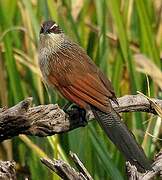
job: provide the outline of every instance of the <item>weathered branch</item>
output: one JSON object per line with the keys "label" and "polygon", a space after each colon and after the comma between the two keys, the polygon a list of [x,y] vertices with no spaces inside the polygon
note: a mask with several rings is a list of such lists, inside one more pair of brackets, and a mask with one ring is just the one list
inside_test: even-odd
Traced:
{"label": "weathered branch", "polygon": [[[9,109],[4,108],[0,109],[0,141],[7,139],[20,134],[23,134],[39,136],[47,136],[65,132],[85,125],[88,123],[80,117],[80,112],[75,109],[68,110],[68,114],[61,110],[57,104],[42,105],[34,107],[29,107],[32,103],[32,98],[28,98]],[[154,99],[150,101],[146,98],[140,95],[131,95],[118,98],[119,106],[118,106],[112,102],[114,109],[118,112],[128,112],[139,111],[157,114],[155,108],[155,104],[151,102],[154,101],[162,109],[162,100]],[[60,177],[65,177],[69,175],[70,179],[77,177],[81,179],[92,179],[88,172],[84,167],[82,163],[74,155],[73,157],[80,172],[75,171],[75,170],[61,160],[53,162],[47,159],[42,160],[45,164],[51,168],[50,164],[53,164],[52,167],[55,165],[55,171],[60,172],[61,170],[64,175]],[[154,176],[162,171],[162,155],[160,154],[156,159],[154,163],[154,171],[150,171],[145,174],[138,174],[137,170],[134,167],[127,164],[128,174],[130,178],[146,180]],[[3,163],[7,162],[0,162],[0,178],[6,174],[6,179],[9,177],[8,170],[5,168]],[[9,170],[11,170],[13,176],[12,179],[16,178],[15,174],[14,165],[10,161],[10,166],[8,163]],[[88,113],[88,117],[91,121],[94,118],[92,112]]]}
{"label": "weathered branch", "polygon": [[14,180],[18,179],[16,177],[15,165],[15,162],[11,161],[0,161],[0,179],[5,180]]}
{"label": "weathered branch", "polygon": [[29,108],[32,102],[32,98],[28,98],[26,99],[15,106],[11,108],[6,110],[2,108],[0,115],[0,141],[7,139],[20,134],[23,134],[39,136],[48,136],[60,133],[65,132],[78,127],[85,126],[86,122],[81,120],[79,116],[78,112],[73,111],[70,115],[64,113],[64,111],[56,104],[42,105],[34,107]]}
{"label": "weathered branch", "polygon": [[[78,179],[79,180],[94,180],[86,169],[83,164],[79,159],[76,154],[72,153],[70,153],[71,156],[79,171],[78,173],[75,169],[65,162],[61,160],[53,160],[45,158],[43,158],[41,159],[42,163],[46,165],[49,168],[57,174],[62,178],[68,180]],[[153,170],[145,173],[139,173],[136,168],[136,167],[132,165],[128,162],[126,162],[126,166],[127,174],[129,180],[150,180],[155,177],[162,177],[162,152],[160,152],[155,158],[154,162],[152,165]]]}
{"label": "weathered branch", "polygon": [[93,179],[88,172],[82,163],[79,159],[76,154],[72,153],[70,153],[71,156],[79,171],[79,172],[75,170],[75,169],[65,162],[61,160],[53,160],[45,158],[42,158],[41,161],[44,164],[50,169],[53,171],[63,179],[68,180],[93,180]]}
{"label": "weathered branch", "polygon": [[41,160],[43,164],[44,164],[53,171],[59,176],[63,179],[70,180],[85,180],[85,179],[82,173],[77,172],[76,170],[66,163],[64,161],[60,160],[53,160],[53,161],[49,159],[45,158],[42,158]]}
{"label": "weathered branch", "polygon": [[[77,110],[72,110],[67,114],[55,104],[55,105],[51,104],[47,105],[42,105],[34,107],[29,107],[32,103],[32,98],[28,98],[9,109],[4,108],[0,109],[0,141],[22,134],[32,135],[39,136],[48,136],[69,131],[76,128],[84,126],[88,123],[79,117],[80,115]],[[154,107],[151,102],[144,97],[140,95],[129,95],[131,96],[126,96],[118,98],[119,106],[115,105],[112,101],[113,106],[117,112],[126,112],[141,111],[156,114]],[[162,108],[162,100],[152,99],[153,100]],[[88,119],[93,120],[93,114],[89,113]]]}
{"label": "weathered branch", "polygon": [[128,162],[126,163],[127,175],[129,180],[149,180],[156,176],[157,174],[161,179],[162,177],[162,151],[160,152],[156,155],[153,165],[152,163],[153,170],[142,174],[137,171],[136,167],[132,165]]}
{"label": "weathered branch", "polygon": [[87,180],[93,180],[93,179],[83,164],[76,154],[72,152],[70,152],[70,155],[76,166],[80,173],[81,172]]}

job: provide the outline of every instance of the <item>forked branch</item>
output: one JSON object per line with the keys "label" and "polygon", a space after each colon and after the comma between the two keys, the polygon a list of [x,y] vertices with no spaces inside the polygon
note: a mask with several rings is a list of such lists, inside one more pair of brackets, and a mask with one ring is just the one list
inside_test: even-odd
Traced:
{"label": "forked branch", "polygon": [[[81,127],[87,125],[87,121],[83,121],[80,116],[77,110],[70,110],[67,115],[57,104],[39,105],[41,106],[30,107],[32,103],[32,98],[28,98],[9,109],[4,108],[0,109],[0,141],[22,134],[37,136],[48,136],[52,135],[66,132],[76,128]],[[132,95],[128,96],[125,96],[118,98],[119,106],[115,105],[112,101],[113,108],[118,112],[128,112],[139,111],[157,114],[155,109],[155,105],[153,105],[151,101],[140,95]],[[162,100],[152,99],[161,109],[162,107]],[[90,120],[94,119],[92,112],[90,112],[88,118]]]}
{"label": "forked branch", "polygon": [[[32,103],[32,98],[28,98],[9,109],[4,108],[0,109],[0,141],[22,134],[37,136],[48,136],[52,135],[66,132],[76,128],[81,127],[87,125],[87,121],[82,119],[77,109],[72,109],[65,113],[59,106],[55,104],[43,105],[32,107],[30,107]],[[143,96],[139,95],[131,95],[118,98],[119,106],[115,105],[112,101],[112,105],[117,112],[131,112],[138,111],[151,113],[156,114],[158,113],[160,107],[160,113],[162,108],[162,100],[154,99],[149,100]],[[69,178],[78,179],[88,179],[92,180],[90,175],[77,156],[73,154],[74,161],[77,165],[79,172],[72,168],[67,164],[61,160],[54,161],[47,159],[43,159],[41,161],[63,178],[69,174]],[[156,158],[153,164],[154,168],[154,171],[150,171],[145,174],[139,174],[134,166],[132,166],[127,162],[127,173],[130,180],[136,179],[139,180],[145,180],[149,179],[162,171],[162,157],[161,152]],[[4,171],[3,166],[5,166],[2,161],[0,164],[0,175]],[[88,115],[88,120],[93,120],[94,118],[91,111]],[[15,171],[12,171],[14,176]],[[15,169],[11,164],[12,168]]]}
{"label": "forked branch", "polygon": [[[41,159],[42,163],[46,165],[47,167],[53,171],[63,179],[70,180],[94,180],[86,169],[83,164],[79,159],[76,154],[72,153],[70,153],[71,156],[78,170],[75,169],[65,162],[61,160],[53,160],[45,158],[43,158]],[[132,165],[128,162],[126,162],[126,167],[127,175],[129,180],[150,180],[155,177],[160,176],[158,177],[162,178],[162,152],[158,153],[152,165],[153,169],[153,170],[142,174],[137,171],[136,167]]]}

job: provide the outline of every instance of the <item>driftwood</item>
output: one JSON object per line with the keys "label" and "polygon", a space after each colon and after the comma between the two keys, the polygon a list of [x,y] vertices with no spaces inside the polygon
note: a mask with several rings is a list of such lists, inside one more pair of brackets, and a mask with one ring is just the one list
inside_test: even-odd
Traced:
{"label": "driftwood", "polygon": [[[0,142],[18,135],[23,134],[37,136],[48,136],[52,135],[66,132],[76,128],[81,127],[87,125],[87,121],[81,118],[80,113],[77,109],[72,109],[65,113],[57,104],[42,105],[34,107],[30,107],[32,103],[32,98],[28,98],[9,109],[5,108],[0,108]],[[118,106],[112,102],[113,108],[118,112],[132,112],[137,111],[146,112],[150,113],[157,114],[158,107],[162,109],[162,100],[154,99],[149,100],[143,96],[139,95],[131,95],[118,98],[119,106]],[[72,168],[67,164],[61,160],[57,160],[53,161],[48,159],[42,159],[42,162],[52,169],[63,178],[68,174],[71,173],[71,176],[68,177],[72,178],[75,173],[74,179],[92,179],[88,172],[80,161],[78,157],[73,154],[73,160],[77,165],[79,172]],[[127,162],[127,173],[130,180],[136,179],[137,180],[145,180],[149,179],[162,171],[162,156],[160,153],[155,160],[153,165],[155,166],[154,171],[150,171],[145,174],[139,174],[134,166],[132,166]],[[6,175],[5,179],[16,179],[14,167],[14,163],[6,161],[8,162],[0,162],[0,178]],[[92,112],[87,112],[88,121],[94,119]],[[10,172],[13,176],[10,178]],[[7,169],[6,167],[10,167]]]}
{"label": "driftwood", "polygon": [[75,153],[71,152],[70,151],[70,155],[76,166],[79,171],[84,175],[85,179],[89,180],[93,180],[93,179],[87,170],[84,166],[83,164]]}
{"label": "driftwood", "polygon": [[[0,141],[22,134],[38,136],[48,136],[52,135],[66,132],[79,127],[85,126],[87,123],[87,121],[83,120],[77,110],[71,110],[68,114],[63,111],[58,105],[54,104],[42,105],[34,107],[29,107],[32,103],[32,98],[28,98],[9,109],[4,108],[0,109]],[[112,101],[113,108],[118,112],[128,112],[139,111],[157,114],[151,101],[140,95],[129,95],[131,96],[126,96],[118,98],[119,106],[115,105]],[[162,108],[162,100],[152,99],[152,100]],[[88,112],[88,119],[91,120],[94,118],[92,112]]]}
{"label": "driftwood", "polygon": [[[60,176],[62,178],[68,180],[93,180],[93,179],[82,163],[79,159],[76,154],[72,153],[70,153],[71,156],[79,172],[75,170],[75,169],[65,162],[61,160],[53,160],[46,158],[42,158],[41,161],[44,164],[50,169]],[[160,152],[155,158],[154,162],[152,166],[153,170],[142,174],[137,171],[136,167],[132,165],[128,162],[126,162],[126,168],[128,179],[129,180],[150,180],[157,175],[161,178],[162,178],[162,152]]]}
{"label": "driftwood", "polygon": [[159,179],[162,179],[162,151],[160,152],[156,155],[156,156],[152,165],[153,169],[152,171],[148,171],[148,172],[142,174],[137,171],[136,167],[132,165],[128,162],[126,162],[126,166],[127,174],[129,180],[150,180],[157,175],[161,178]]}
{"label": "driftwood", "polygon": [[[41,158],[41,162],[58,175],[63,179],[70,180],[93,180],[93,179],[82,163],[77,156],[77,155],[71,152],[70,151],[70,155],[76,166],[78,170],[78,171],[65,162],[61,160],[52,160],[48,158]],[[160,178],[162,178],[162,152],[161,152],[155,157],[155,161],[153,163],[153,169],[155,170],[149,171],[147,172],[142,174],[137,171],[136,167],[132,165],[128,162],[126,162],[126,166],[127,174],[129,180],[149,180],[156,176],[157,175],[159,175]],[[16,177],[15,164],[13,161],[9,161],[3,162],[5,161],[0,161],[0,179],[9,180],[16,180]]]}
{"label": "driftwood", "polygon": [[53,171],[59,176],[63,179],[68,180],[85,180],[85,179],[82,173],[77,172],[77,171],[65,162],[61,160],[53,160],[45,158],[42,158],[41,160],[43,164],[44,164],[50,169]]}
{"label": "driftwood", "polygon": [[86,121],[82,121],[77,112],[69,112],[70,116],[67,114],[65,114],[63,110],[59,108],[60,107],[56,104],[42,105],[34,107],[29,108],[32,102],[32,98],[28,98],[23,101],[19,103],[11,108],[7,109],[1,109],[0,116],[0,141],[2,141],[6,139],[11,138],[20,134],[23,134],[37,136],[48,136],[56,134],[65,132],[78,127],[85,126]]}
{"label": "driftwood", "polygon": [[53,160],[45,158],[42,158],[41,161],[44,164],[50,169],[53,171],[63,179],[70,180],[93,180],[93,179],[82,163],[77,156],[77,155],[71,152],[70,151],[70,155],[76,166],[79,171],[79,172],[72,167],[70,165],[65,162],[61,160]]}
{"label": "driftwood", "polygon": [[16,173],[15,166],[15,162],[11,161],[0,161],[0,179],[3,180],[16,180]]}

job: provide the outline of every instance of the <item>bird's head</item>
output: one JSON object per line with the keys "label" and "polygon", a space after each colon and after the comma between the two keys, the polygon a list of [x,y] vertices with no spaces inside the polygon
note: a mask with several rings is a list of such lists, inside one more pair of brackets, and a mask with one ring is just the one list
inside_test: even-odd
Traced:
{"label": "bird's head", "polygon": [[60,46],[64,40],[64,34],[62,30],[56,22],[51,20],[50,20],[43,22],[40,29],[40,42],[39,40],[40,44],[39,43],[40,47],[44,47],[48,48],[55,50],[59,47],[60,47]]}
{"label": "bird's head", "polygon": [[53,34],[51,35],[60,34],[62,33],[62,29],[57,25],[55,21],[49,20],[50,21],[46,21],[42,23],[40,31],[40,36],[42,34],[44,35]]}

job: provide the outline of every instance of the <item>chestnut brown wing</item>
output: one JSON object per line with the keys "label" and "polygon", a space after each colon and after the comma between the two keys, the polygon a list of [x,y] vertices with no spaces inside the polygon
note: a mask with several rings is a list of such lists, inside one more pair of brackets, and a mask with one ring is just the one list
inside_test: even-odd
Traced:
{"label": "chestnut brown wing", "polygon": [[[57,53],[57,60],[59,56],[59,62],[55,63],[54,59],[51,60],[51,66],[53,67],[49,75],[49,80],[51,84],[55,84],[56,87],[64,97],[77,104],[85,108],[90,104],[105,112],[109,111],[109,98],[113,99],[114,97],[115,99],[115,94],[111,85],[111,84],[108,79],[107,79],[87,55],[83,49],[78,46],[79,45],[74,44],[72,47],[72,45],[67,49],[63,49]],[[53,58],[55,58],[54,55]]]}

